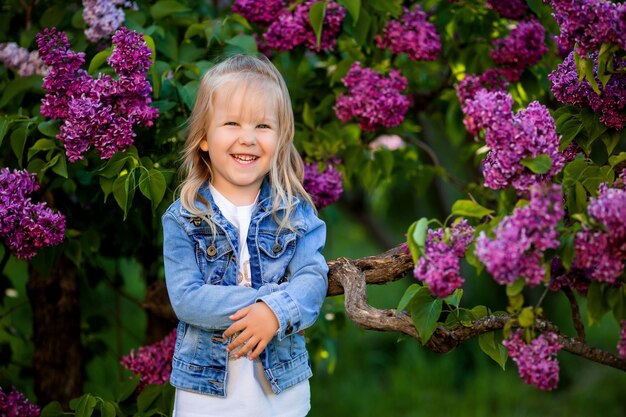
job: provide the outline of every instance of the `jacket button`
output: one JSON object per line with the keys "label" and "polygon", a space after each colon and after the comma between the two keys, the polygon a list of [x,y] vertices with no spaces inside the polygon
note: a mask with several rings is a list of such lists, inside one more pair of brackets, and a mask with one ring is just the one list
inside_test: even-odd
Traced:
{"label": "jacket button", "polygon": [[216,248],[213,243],[207,250],[207,255],[211,257],[215,256],[217,252]]}
{"label": "jacket button", "polygon": [[293,328],[289,320],[287,323],[287,326],[285,330],[285,334],[287,335],[292,333],[294,329]]}
{"label": "jacket button", "polygon": [[282,246],[280,244],[276,243],[275,243],[272,248],[273,253],[278,253],[282,250]]}
{"label": "jacket button", "polygon": [[199,227],[202,223],[202,219],[199,217],[193,217],[191,220],[192,223],[197,227]]}

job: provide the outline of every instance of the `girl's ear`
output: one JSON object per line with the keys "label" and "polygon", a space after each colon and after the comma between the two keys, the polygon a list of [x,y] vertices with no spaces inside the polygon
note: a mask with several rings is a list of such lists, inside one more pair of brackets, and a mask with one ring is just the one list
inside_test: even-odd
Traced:
{"label": "girl's ear", "polygon": [[208,145],[207,138],[205,137],[200,141],[199,145],[200,149],[205,152],[208,152]]}

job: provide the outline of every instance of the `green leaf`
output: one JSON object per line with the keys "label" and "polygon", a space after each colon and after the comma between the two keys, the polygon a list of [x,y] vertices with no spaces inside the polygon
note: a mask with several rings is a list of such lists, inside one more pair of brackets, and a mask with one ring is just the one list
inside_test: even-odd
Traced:
{"label": "green leaf", "polygon": [[249,54],[257,54],[257,45],[256,41],[252,36],[248,35],[241,34],[225,41],[226,44],[236,47]]}
{"label": "green leaf", "polygon": [[89,65],[88,70],[88,74],[94,75],[97,70],[104,64],[106,63],[107,59],[112,53],[112,48],[108,48],[101,51],[96,54],[92,59]]}
{"label": "green leaf", "polygon": [[478,339],[481,350],[497,363],[498,363],[504,371],[508,355],[506,348],[502,345],[500,341],[496,342],[496,335],[494,331],[486,333],[480,334]]}
{"label": "green leaf", "polygon": [[594,68],[595,64],[592,58],[587,58],[589,59],[584,59],[584,63],[583,67],[585,80],[586,79],[594,91],[597,95],[601,94],[599,87],[595,79]]}
{"label": "green leaf", "polygon": [[535,318],[535,314],[533,308],[533,307],[528,306],[530,307],[525,307],[521,312],[518,317],[518,321],[521,327],[525,327],[524,328],[532,326],[534,322]]}
{"label": "green leaf", "polygon": [[617,155],[614,155],[610,157],[609,158],[609,163],[612,168],[621,163],[622,162],[626,161],[626,152],[621,152]]}
{"label": "green leaf", "polygon": [[419,334],[420,340],[423,346],[428,341],[437,327],[439,318],[442,310],[443,300],[439,298],[433,298],[430,292],[426,287],[422,287],[415,295],[410,305],[410,309],[412,320]]}
{"label": "green leaf", "polygon": [[43,138],[38,140],[34,145],[29,148],[28,153],[28,159],[30,160],[34,155],[40,151],[47,151],[52,150],[56,148],[56,142],[51,139],[47,139]]}
{"label": "green leaf", "polygon": [[10,139],[11,148],[18,161],[18,165],[22,168],[22,159],[27,138],[28,133],[28,129],[25,127],[20,127],[12,132]]}
{"label": "green leaf", "polygon": [[156,49],[156,45],[154,39],[150,36],[146,34],[142,34],[142,36],[147,45],[151,50],[150,60],[152,63],[156,62],[156,55],[157,57]]}
{"label": "green leaf", "polygon": [[96,171],[97,174],[103,177],[108,178],[113,178],[118,176],[120,172],[124,167],[126,163],[131,157],[125,153],[119,152],[113,155],[107,162],[103,167]]}
{"label": "green leaf", "polygon": [[51,168],[53,172],[62,177],[67,179],[68,177],[67,164],[67,158],[65,154],[64,153],[60,153],[54,158],[58,157],[58,160]]}
{"label": "green leaf", "polygon": [[521,159],[521,164],[530,169],[533,173],[538,174],[545,174],[551,169],[552,165],[552,161],[549,155],[545,154],[540,154],[533,158],[530,157]]}
{"label": "green leaf", "polygon": [[165,17],[175,13],[185,12],[190,10],[186,5],[181,4],[174,0],[162,0],[157,2],[157,3],[150,7],[150,12],[152,16],[155,20],[159,20]]}
{"label": "green leaf", "polygon": [[37,90],[41,89],[41,83],[42,77],[38,75],[27,77],[19,77],[5,85],[3,85],[3,93],[0,99],[0,108],[5,106],[19,95],[28,91]]}
{"label": "green leaf", "polygon": [[116,402],[122,402],[129,398],[135,391],[140,381],[140,377],[135,374],[131,379],[125,380],[118,385],[114,387],[114,397]]}
{"label": "green leaf", "polygon": [[358,21],[361,7],[361,0],[339,0],[338,3],[346,8],[346,9],[351,16],[353,21],[353,26],[357,26],[356,25]]}
{"label": "green leaf", "polygon": [[308,102],[305,102],[302,114],[303,121],[306,126],[312,129],[316,128],[315,127],[315,114],[312,107],[310,106]]}
{"label": "green leaf", "polygon": [[181,98],[183,102],[189,110],[193,110],[198,90],[200,86],[200,81],[194,80],[189,82],[183,86],[178,85],[177,89]]}
{"label": "green leaf", "polygon": [[588,288],[587,299],[587,317],[590,325],[600,321],[609,308],[608,304],[604,296],[604,285],[596,281],[592,281]]}
{"label": "green leaf", "polygon": [[1,147],[4,138],[8,130],[10,123],[4,115],[0,120],[0,145]]}
{"label": "green leaf", "polygon": [[52,119],[54,120],[49,120],[41,122],[38,126],[38,130],[43,134],[48,137],[55,138],[59,134],[60,128],[62,121],[58,119]]}
{"label": "green leaf", "polygon": [[150,200],[151,200],[153,208],[156,208],[163,198],[166,188],[166,182],[162,173],[156,169],[151,169],[147,171],[142,170],[139,181],[139,188],[143,195]]}
{"label": "green leaf", "polygon": [[312,28],[316,37],[316,44],[319,48],[320,44],[321,38],[326,9],[327,4],[325,0],[321,2],[318,2],[312,5],[309,11],[309,20]]}
{"label": "green leaf", "polygon": [[471,200],[462,199],[456,201],[453,205],[451,209],[452,214],[456,215],[456,216],[481,218],[494,212],[494,211],[483,206]]}
{"label": "green leaf", "polygon": [[413,284],[408,287],[400,300],[396,310],[397,312],[401,312],[406,309],[409,304],[415,295],[422,287],[420,284]]}
{"label": "green leaf", "polygon": [[161,394],[162,390],[160,385],[147,385],[138,396],[137,403],[138,411],[144,412],[150,408],[155,402],[160,394]]}
{"label": "green leaf", "polygon": [[124,173],[117,178],[113,183],[112,190],[114,197],[119,207],[124,211],[124,220],[126,220],[128,211],[132,202],[135,187],[134,170],[129,173]]}
{"label": "green leaf", "polygon": [[116,410],[114,405],[110,402],[106,401],[102,401],[100,404],[101,417],[116,417]]}
{"label": "green leaf", "polygon": [[89,417],[91,416],[96,405],[97,401],[95,397],[88,393],[79,398],[76,404],[75,412],[75,417]]}
{"label": "green leaf", "polygon": [[507,296],[514,296],[521,293],[523,290],[525,285],[525,281],[524,278],[518,278],[514,283],[506,285],[506,292]]}
{"label": "green leaf", "polygon": [[561,235],[560,240],[560,244],[558,252],[561,262],[566,270],[570,270],[575,253],[574,240],[574,234],[569,234],[567,235]]}
{"label": "green leaf", "polygon": [[414,230],[411,236],[413,240],[420,248],[424,247],[427,234],[428,226],[428,219],[422,216],[417,222]]}
{"label": "green leaf", "polygon": [[619,322],[626,319],[626,286],[623,285],[615,288],[610,287],[607,291],[607,298],[608,304],[612,311],[614,318]]}
{"label": "green leaf", "polygon": [[64,416],[65,414],[63,408],[59,402],[58,401],[54,401],[48,404],[42,409],[39,417],[57,417]]}
{"label": "green leaf", "polygon": [[463,295],[463,289],[461,288],[457,288],[453,293],[444,299],[447,304],[456,307],[458,307],[460,303],[461,299]]}

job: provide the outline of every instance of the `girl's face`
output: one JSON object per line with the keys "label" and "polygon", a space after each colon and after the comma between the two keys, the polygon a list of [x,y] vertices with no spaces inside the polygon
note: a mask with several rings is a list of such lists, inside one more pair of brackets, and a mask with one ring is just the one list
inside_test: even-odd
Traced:
{"label": "girl's face", "polygon": [[277,110],[268,88],[260,88],[256,86],[240,87],[233,81],[225,84],[214,93],[213,100],[213,113],[207,129],[207,137],[199,144],[202,150],[209,153],[213,175],[212,184],[218,191],[236,205],[247,205],[254,202],[264,178],[269,171],[278,145],[278,125]]}

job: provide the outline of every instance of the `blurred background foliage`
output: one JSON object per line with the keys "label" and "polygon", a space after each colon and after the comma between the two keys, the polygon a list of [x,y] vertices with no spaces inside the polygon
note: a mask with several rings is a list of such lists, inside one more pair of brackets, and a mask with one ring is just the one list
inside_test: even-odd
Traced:
{"label": "blurred background foliage", "polygon": [[[124,25],[153,38],[157,59],[147,75],[153,87],[153,105],[161,111],[155,127],[138,129],[134,147],[107,162],[91,151],[82,162],[68,163],[61,145],[35,152],[31,149],[39,139],[55,137],[59,125],[50,127],[39,113],[42,76],[21,77],[0,65],[0,165],[37,171],[44,190],[40,195],[68,217],[67,240],[62,246],[43,250],[29,264],[7,255],[5,246],[0,249],[6,262],[0,281],[0,385],[6,390],[14,386],[36,402],[32,357],[33,317],[26,284],[33,269],[47,274],[61,255],[69,258],[77,271],[80,297],[80,339],[84,354],[84,392],[111,401],[121,398],[131,374],[118,363],[132,349],[160,339],[171,324],[154,331],[154,321],[141,306],[150,283],[163,280],[159,214],[171,203],[178,180],[177,163],[185,126],[202,73],[222,54],[258,52],[253,35],[263,31],[230,11],[229,1],[138,1],[138,10],[126,9]],[[297,130],[296,143],[308,162],[340,159],[345,191],[339,202],[320,211],[328,226],[327,258],[372,256],[404,241],[407,227],[419,217],[446,219],[453,202],[469,191],[481,201],[497,201],[510,208],[515,197],[479,188],[479,143],[463,128],[463,116],[453,85],[467,74],[477,74],[495,66],[489,55],[491,40],[506,35],[511,24],[478,0],[403,2],[399,0],[376,1],[338,1],[350,10],[359,5],[359,18],[348,12],[335,50],[316,54],[304,48],[272,53],[271,58],[285,76],[293,99]],[[561,352],[561,382],[557,391],[545,393],[523,384],[510,361],[504,371],[480,351],[474,339],[448,355],[437,355],[396,334],[368,332],[353,325],[344,315],[342,297],[327,298],[320,320],[307,334],[314,367],[311,416],[532,416],[553,414],[575,416],[623,416],[626,374]],[[408,79],[413,102],[402,125],[373,132],[362,131],[356,123],[339,123],[332,108],[338,94],[345,91],[341,81],[356,60],[383,73],[395,67]],[[56,0],[22,0],[1,2],[0,42],[14,42],[33,51],[35,34],[52,25],[68,33],[73,50],[85,52],[89,73],[112,73],[98,54],[111,46],[108,39],[93,44],[85,38],[81,2]],[[400,16],[403,7],[417,3],[432,14],[442,40],[443,56],[433,62],[414,61],[375,47],[374,38],[388,19]],[[508,89],[519,107],[535,99],[554,105],[547,76],[560,60],[554,44],[548,41],[550,52]],[[505,290],[486,275],[464,265],[464,304],[506,309]],[[142,168],[159,170],[165,181],[164,195],[147,197],[129,187],[109,195],[114,180],[139,177]],[[413,277],[368,290],[369,301],[374,307],[394,308]],[[601,323],[588,329],[589,344],[613,351],[619,327],[607,316]],[[566,297],[555,292],[543,304],[564,330],[573,335]],[[407,146],[397,150],[371,150],[367,145],[382,133],[401,135]],[[549,7],[537,0],[528,1],[531,11],[552,34],[558,32]],[[539,290],[528,293],[531,301],[541,296]]]}

